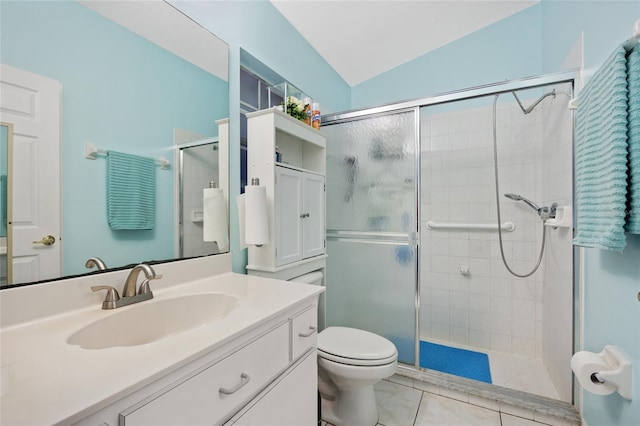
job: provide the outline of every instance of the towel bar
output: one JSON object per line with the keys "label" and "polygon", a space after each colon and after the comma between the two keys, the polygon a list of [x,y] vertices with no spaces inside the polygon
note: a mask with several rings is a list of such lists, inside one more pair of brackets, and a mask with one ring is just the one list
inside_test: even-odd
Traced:
{"label": "towel bar", "polygon": [[[99,149],[93,144],[89,143],[85,143],[85,158],[89,159],[94,160],[96,159],[97,155],[106,155],[107,151]],[[168,169],[170,164],[169,160],[163,157],[159,157],[158,159],[155,159],[155,163],[162,169],[164,170]]]}

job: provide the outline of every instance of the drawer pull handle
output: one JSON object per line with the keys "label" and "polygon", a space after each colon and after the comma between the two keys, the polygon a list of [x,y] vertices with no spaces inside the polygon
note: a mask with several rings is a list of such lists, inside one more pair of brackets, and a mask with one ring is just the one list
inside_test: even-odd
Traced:
{"label": "drawer pull handle", "polygon": [[317,328],[313,326],[309,326],[309,331],[306,333],[299,332],[299,337],[303,337],[304,338],[309,337],[315,333],[316,329]]}
{"label": "drawer pull handle", "polygon": [[228,395],[232,394],[236,392],[244,386],[250,381],[250,377],[249,375],[245,373],[241,373],[241,382],[232,388],[222,388],[224,387],[219,388],[219,393],[223,394]]}

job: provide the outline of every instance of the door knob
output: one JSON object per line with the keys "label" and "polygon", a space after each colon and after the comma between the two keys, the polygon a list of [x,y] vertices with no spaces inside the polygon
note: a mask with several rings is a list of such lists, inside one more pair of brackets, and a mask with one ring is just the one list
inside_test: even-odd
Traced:
{"label": "door knob", "polygon": [[56,240],[54,236],[51,235],[47,235],[42,238],[42,239],[37,241],[33,241],[33,244],[42,244],[48,246],[49,246],[54,244]]}

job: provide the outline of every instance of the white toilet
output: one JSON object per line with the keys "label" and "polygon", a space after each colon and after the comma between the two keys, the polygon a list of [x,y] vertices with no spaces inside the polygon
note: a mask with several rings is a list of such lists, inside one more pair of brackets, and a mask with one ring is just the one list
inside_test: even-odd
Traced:
{"label": "white toilet", "polygon": [[379,421],[373,385],[381,380],[392,376],[397,368],[397,350],[393,343],[381,336],[362,330],[344,327],[329,327],[318,334],[318,384],[322,402],[322,419],[336,426],[374,426]]}
{"label": "white toilet", "polygon": [[[321,398],[322,419],[336,426],[375,426],[378,421],[378,414],[373,385],[378,382],[393,375],[397,368],[397,349],[393,343],[382,336],[363,330],[344,327],[328,327],[318,334],[317,344],[318,350],[318,385]],[[321,271],[315,271],[290,280],[315,285],[322,285],[323,275]],[[319,304],[319,326],[323,327],[324,298],[322,294]]]}

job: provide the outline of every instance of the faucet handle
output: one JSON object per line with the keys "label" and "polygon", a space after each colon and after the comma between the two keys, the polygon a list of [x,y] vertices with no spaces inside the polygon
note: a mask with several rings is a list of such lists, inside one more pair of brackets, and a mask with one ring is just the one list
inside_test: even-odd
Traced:
{"label": "faucet handle", "polygon": [[115,288],[111,286],[92,286],[91,288],[93,292],[104,290],[108,290],[104,301],[102,305],[102,309],[113,309],[117,307],[116,304],[117,301],[120,300],[120,296]]}
{"label": "faucet handle", "polygon": [[161,279],[163,275],[161,274],[156,274],[155,276],[147,278],[141,283],[137,294],[139,295],[144,294],[152,294],[152,292],[150,288],[150,280]]}
{"label": "faucet handle", "polygon": [[140,285],[137,295],[147,294],[152,294],[149,283],[150,279],[145,279]]}

